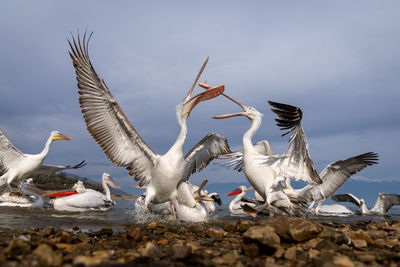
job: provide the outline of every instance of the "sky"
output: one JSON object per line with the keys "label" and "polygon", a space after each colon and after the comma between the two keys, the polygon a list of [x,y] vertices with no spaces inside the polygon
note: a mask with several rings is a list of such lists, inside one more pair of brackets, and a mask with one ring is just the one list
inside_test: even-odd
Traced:
{"label": "sky", "polygon": [[[396,1],[167,1],[19,1],[5,0],[0,2],[0,32],[1,40],[0,59],[0,126],[18,149],[25,153],[39,153],[52,130],[57,130],[72,138],[73,142],[63,141],[54,142],[46,159],[45,164],[66,165],[86,160],[88,166],[70,173],[100,181],[103,172],[109,172],[126,191],[134,183],[126,169],[114,167],[87,131],[78,102],[78,91],[74,70],[68,54],[68,39],[80,32],[94,32],[88,48],[93,67],[103,79],[133,125],[148,145],[159,154],[165,153],[177,138],[179,131],[174,108],[186,95],[203,61],[210,55],[209,63],[201,78],[211,85],[225,84],[225,92],[245,105],[254,107],[264,114],[262,125],[253,138],[254,142],[267,138],[275,153],[283,153],[288,146],[288,137],[282,137],[267,103],[270,100],[298,106],[303,110],[302,124],[307,135],[311,157],[319,172],[329,163],[371,151],[379,154],[380,164],[368,167],[351,178],[371,182],[371,187],[378,182],[400,182],[397,169],[400,129],[399,91],[400,85],[400,3]],[[232,150],[241,150],[243,133],[250,127],[250,121],[242,116],[226,120],[212,120],[212,116],[240,111],[239,107],[221,96],[198,105],[192,112],[188,120],[188,133],[184,153],[210,132],[216,132],[227,137]],[[192,183],[199,183],[206,177],[210,183],[246,183],[245,175],[211,163],[204,171],[191,177]]]}

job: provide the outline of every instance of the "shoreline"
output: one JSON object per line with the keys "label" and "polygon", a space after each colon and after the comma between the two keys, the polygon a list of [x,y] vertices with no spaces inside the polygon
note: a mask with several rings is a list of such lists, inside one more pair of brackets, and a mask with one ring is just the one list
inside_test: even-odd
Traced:
{"label": "shoreline", "polygon": [[282,266],[355,266],[374,265],[396,266],[400,260],[400,220],[394,220],[389,222],[359,221],[352,223],[318,222],[314,220],[292,217],[274,217],[276,218],[242,219],[232,222],[217,220],[199,224],[182,222],[172,223],[153,222],[142,224],[127,224],[124,231],[114,231],[108,227],[95,232],[82,232],[77,226],[70,230],[56,230],[51,226],[38,229],[30,228],[25,230],[0,228],[0,265],[5,266],[83,266],[97,265],[108,266],[115,264],[121,266],[134,264],[140,266],[150,265],[157,266],[163,265],[170,266]]}

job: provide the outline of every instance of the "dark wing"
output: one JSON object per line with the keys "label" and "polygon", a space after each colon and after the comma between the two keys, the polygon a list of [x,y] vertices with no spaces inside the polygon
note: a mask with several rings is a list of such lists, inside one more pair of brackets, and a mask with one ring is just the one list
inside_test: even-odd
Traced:
{"label": "dark wing", "polygon": [[139,180],[144,178],[149,179],[151,175],[151,168],[155,163],[155,159],[158,157],[143,140],[129,121],[105,84],[104,81],[99,78],[92,65],[88,55],[88,45],[90,36],[86,42],[86,34],[85,33],[82,43],[79,36],[77,43],[74,37],[72,43],[68,41],[71,49],[70,56],[73,62],[73,65],[76,70],[76,76],[78,83],[80,97],[79,98],[80,106],[89,132],[113,164],[120,167],[125,167],[130,170],[129,175],[135,175],[135,180]]}
{"label": "dark wing", "polygon": [[279,170],[278,176],[289,178],[293,178],[304,181],[309,184],[319,184],[322,182],[319,175],[315,169],[309,153],[307,140],[303,129],[301,125],[302,113],[301,109],[297,107],[285,104],[269,101],[267,102],[275,108],[270,109],[280,118],[275,119],[278,127],[282,130],[288,130],[282,136],[292,133],[289,142],[289,149],[279,157],[273,157],[265,163],[275,165],[276,169]]}
{"label": "dark wing", "polygon": [[199,142],[186,154],[185,159],[185,168],[183,176],[181,181],[188,181],[190,175],[196,172],[200,172],[204,168],[214,159],[218,156],[222,154],[231,153],[226,137],[223,136],[216,133],[210,133]]}
{"label": "dark wing", "polygon": [[47,165],[43,164],[33,172],[29,174],[29,177],[36,177],[49,176],[59,171],[71,169],[76,169],[81,168],[86,165],[85,159],[79,163],[75,165],[71,166],[72,165],[63,166]]}
{"label": "dark wing", "polygon": [[331,197],[331,199],[335,201],[336,202],[350,202],[360,207],[361,203],[361,201],[356,197],[352,194],[347,193],[345,194],[338,194]]}
{"label": "dark wing", "polygon": [[6,172],[7,172],[9,167],[8,166],[14,162],[19,160],[24,157],[24,154],[17,149],[11,142],[1,129],[0,130],[0,176]]}
{"label": "dark wing", "polygon": [[333,195],[344,183],[350,176],[360,171],[366,167],[378,163],[378,154],[373,152],[369,152],[360,155],[343,160],[340,160],[330,164],[321,172],[320,176],[322,180],[322,184],[315,185],[311,185],[307,186],[298,193],[310,201],[314,200],[317,201],[327,198]]}

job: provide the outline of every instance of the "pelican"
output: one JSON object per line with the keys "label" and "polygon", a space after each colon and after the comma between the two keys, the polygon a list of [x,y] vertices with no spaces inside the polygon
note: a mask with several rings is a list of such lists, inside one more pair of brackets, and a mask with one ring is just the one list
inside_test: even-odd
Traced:
{"label": "pelican", "polygon": [[315,215],[322,216],[340,216],[342,217],[354,215],[354,212],[342,205],[336,204],[324,205],[318,204],[314,209],[313,207],[315,203],[313,200],[308,209]]}
{"label": "pelican", "polygon": [[40,208],[44,208],[44,202],[42,197],[43,191],[36,187],[34,187],[33,179],[29,177],[26,181],[22,182],[20,186],[20,190],[23,194],[22,195],[18,192],[5,192],[0,195],[0,206],[17,207]]}
{"label": "pelican", "polygon": [[12,192],[11,184],[13,183],[17,184],[21,182],[35,172],[42,164],[49,151],[51,145],[53,141],[58,140],[73,140],[57,131],[52,131],[41,153],[37,154],[24,154],[15,147],[12,143],[0,128],[0,187],[6,185]]}
{"label": "pelican", "polygon": [[[239,116],[246,116],[252,123],[250,128],[243,136],[243,153],[236,152],[230,155],[235,159],[227,164],[232,164],[237,168],[244,171],[246,177],[252,186],[265,201],[268,206],[273,206],[278,209],[289,215],[294,215],[303,216],[306,210],[302,199],[293,201],[283,192],[280,183],[289,177],[304,181],[310,184],[317,184],[322,182],[314,168],[310,158],[306,141],[298,133],[293,130],[303,130],[298,128],[292,129],[293,125],[286,125],[287,129],[293,131],[289,148],[285,155],[279,156],[274,156],[268,142],[264,141],[253,145],[252,138],[255,133],[261,124],[263,114],[254,108],[246,106],[231,98],[224,94],[228,98],[242,108],[243,112],[212,117],[215,119],[224,119]],[[266,160],[269,164],[264,164]]]}
{"label": "pelican", "polygon": [[[218,86],[192,97],[193,90],[208,60],[204,62],[188,94],[176,108],[176,115],[180,132],[175,142],[166,154],[161,155],[154,152],[144,141],[129,121],[106,85],[98,76],[93,67],[88,55],[88,45],[90,37],[86,43],[86,33],[81,41],[78,35],[78,43],[73,36],[73,42],[68,41],[71,49],[70,55],[76,72],[80,96],[79,100],[82,111],[89,132],[113,164],[117,166],[127,168],[130,175],[134,175],[136,181],[141,181],[139,185],[149,184],[146,190],[144,209],[147,210],[148,203],[162,203],[172,200],[173,195],[177,196],[178,185],[184,183],[192,173],[202,170],[211,160],[220,154],[230,152],[226,138],[212,132],[203,139],[184,157],[182,150],[187,134],[187,126],[186,122],[192,109],[200,102],[216,97],[224,91],[224,85]],[[193,202],[189,201],[189,206],[193,208]]]}
{"label": "pelican", "polygon": [[113,180],[108,173],[103,173],[102,180],[102,184],[105,194],[99,192],[92,189],[86,189],[81,181],[77,181],[79,182],[74,185],[74,189],[78,192],[75,194],[68,196],[56,198],[53,202],[54,210],[73,211],[77,211],[81,212],[91,210],[107,210],[113,205],[115,205],[115,201],[111,199],[111,195],[109,187],[110,186],[114,188],[120,188]]}
{"label": "pelican", "polygon": [[229,207],[229,211],[231,216],[243,216],[248,214],[243,210],[242,206],[246,204],[254,208],[255,204],[252,203],[242,202],[242,199],[246,193],[247,192],[254,189],[252,187],[248,188],[248,190],[246,186],[240,186],[239,188],[234,190],[226,195],[227,196],[231,196],[238,195],[230,202]]}
{"label": "pelican", "polygon": [[364,199],[359,199],[352,194],[346,193],[348,194],[340,194],[332,196],[332,199],[337,202],[350,202],[358,206],[362,214],[378,214],[382,215],[386,214],[393,205],[400,205],[400,195],[396,194],[379,193],[376,201],[374,207],[370,210],[366,207]]}

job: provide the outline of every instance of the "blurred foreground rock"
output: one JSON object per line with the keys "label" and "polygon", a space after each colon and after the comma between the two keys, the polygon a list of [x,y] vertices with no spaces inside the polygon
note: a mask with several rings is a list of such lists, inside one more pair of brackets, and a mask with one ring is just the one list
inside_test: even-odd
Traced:
{"label": "blurred foreground rock", "polygon": [[125,231],[117,232],[107,228],[87,233],[81,232],[77,226],[70,230],[57,230],[50,226],[42,229],[0,229],[0,266],[162,266],[332,266],[398,266],[400,261],[400,221],[385,222],[361,221],[350,224],[334,223],[323,223],[301,218],[278,217],[253,220],[240,219],[236,222],[213,221],[200,224],[191,224],[180,222],[169,224],[157,222],[150,222],[143,224],[127,225]]}

